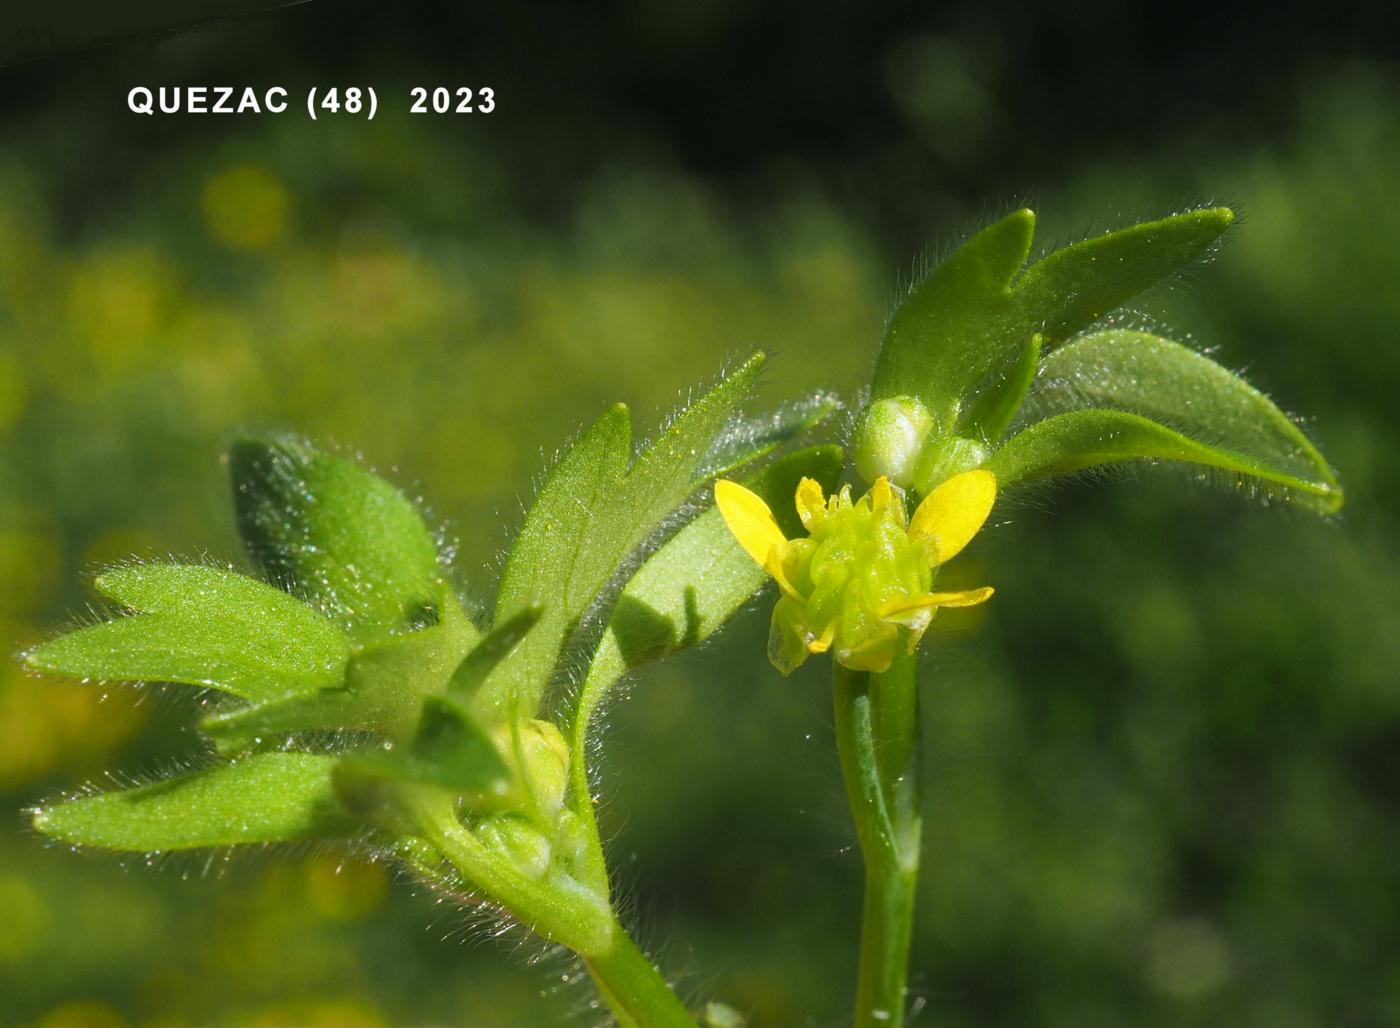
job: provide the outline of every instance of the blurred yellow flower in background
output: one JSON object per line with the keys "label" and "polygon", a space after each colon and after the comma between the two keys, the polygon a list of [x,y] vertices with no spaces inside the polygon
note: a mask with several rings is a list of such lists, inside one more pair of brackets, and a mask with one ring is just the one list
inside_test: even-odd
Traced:
{"label": "blurred yellow flower in background", "polygon": [[203,192],[202,205],[207,226],[212,236],[225,245],[244,250],[264,249],[278,242],[285,234],[290,195],[281,182],[265,169],[254,166],[238,166],[219,172],[209,180]]}

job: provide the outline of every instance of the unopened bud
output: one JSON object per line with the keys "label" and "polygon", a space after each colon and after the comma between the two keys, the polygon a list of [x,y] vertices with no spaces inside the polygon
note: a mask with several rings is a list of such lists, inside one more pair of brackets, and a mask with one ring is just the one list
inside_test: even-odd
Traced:
{"label": "unopened bud", "polygon": [[505,855],[516,868],[530,878],[541,878],[548,870],[552,856],[552,848],[549,839],[525,818],[510,813],[486,818],[477,829],[477,835],[484,845]]}
{"label": "unopened bud", "polygon": [[497,743],[504,758],[522,784],[527,783],[542,814],[551,819],[557,815],[563,804],[567,788],[570,763],[569,745],[557,726],[548,721],[532,719],[513,725],[508,723],[497,729]]}
{"label": "unopened bud", "polygon": [[927,408],[918,399],[908,396],[879,399],[868,406],[857,432],[854,450],[854,458],[857,470],[866,481],[871,482],[882,476],[905,489],[912,483],[924,447],[934,422]]}

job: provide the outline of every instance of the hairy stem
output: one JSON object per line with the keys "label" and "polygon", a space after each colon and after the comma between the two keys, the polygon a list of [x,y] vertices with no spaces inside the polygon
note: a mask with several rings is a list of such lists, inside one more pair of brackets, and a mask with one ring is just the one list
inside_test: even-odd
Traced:
{"label": "hairy stem", "polygon": [[498,904],[532,931],[582,954],[605,950],[611,945],[616,921],[606,896],[600,896],[564,874],[549,874],[540,878],[528,876],[499,853],[487,848],[468,828],[459,823],[450,808],[424,807],[419,810],[424,837],[458,870],[471,890]]}
{"label": "hairy stem", "polygon": [[921,824],[919,759],[920,743],[915,664],[913,657],[901,657],[884,673],[855,672],[834,664],[835,722],[839,758],[866,870],[855,1020],[856,1028],[899,1027],[904,1021],[906,980],[918,872]]}
{"label": "hairy stem", "polygon": [[457,818],[450,806],[430,802],[417,805],[416,811],[426,839],[463,875],[470,887],[498,903],[534,932],[572,949],[582,958],[602,997],[622,1028],[695,1028],[695,1021],[653,964],[649,962],[618,921],[606,897],[564,874],[552,874],[540,879],[528,877],[486,847]]}
{"label": "hairy stem", "polygon": [[614,931],[612,945],[605,952],[584,957],[584,963],[604,1000],[622,1028],[695,1028],[695,1021],[654,965],[646,957],[619,924]]}

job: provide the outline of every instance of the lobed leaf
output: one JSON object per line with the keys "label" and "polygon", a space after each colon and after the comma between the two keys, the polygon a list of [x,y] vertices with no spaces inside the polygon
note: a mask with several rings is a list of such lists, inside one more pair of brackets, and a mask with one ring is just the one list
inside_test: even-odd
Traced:
{"label": "lobed leaf", "polygon": [[479,637],[458,606],[444,589],[441,605],[445,616],[438,624],[364,646],[353,652],[341,683],[314,693],[275,698],[251,705],[219,710],[203,719],[200,727],[226,752],[299,733],[336,730],[371,731],[402,740],[414,731],[424,696],[444,693],[453,674]]}
{"label": "lobed leaf", "polygon": [[436,544],[415,505],[392,484],[353,463],[287,440],[239,439],[228,456],[239,528],[250,556],[269,577],[315,603],[340,620],[356,643],[370,641],[429,623],[437,616],[436,593],[440,572]]}
{"label": "lobed leaf", "polygon": [[631,425],[627,409],[619,404],[606,413],[566,452],[545,483],[518,536],[505,568],[496,609],[496,624],[538,605],[544,608],[536,627],[485,680],[473,702],[476,715],[489,723],[513,712],[527,717],[537,709],[566,641],[620,564],[697,486],[697,477],[712,444],[751,387],[764,358],[757,353],[686,410],[631,464]]}
{"label": "lobed leaf", "polygon": [[150,564],[117,569],[99,576],[94,583],[98,591],[137,613],[66,634],[29,652],[25,661],[35,669],[75,677],[114,681],[155,681],[206,686],[248,699],[264,699],[311,692],[341,683],[350,653],[348,640],[335,625],[302,602],[273,587],[230,570],[200,565]]}
{"label": "lobed leaf", "polygon": [[1268,397],[1222,366],[1178,343],[1138,331],[1108,331],[1073,342],[1045,360],[1020,422],[1034,421],[1006,443],[987,464],[1004,485],[1131,459],[1161,459],[1201,464],[1241,475],[1315,510],[1331,514],[1342,506],[1343,494],[1332,470],[1303,432]]}
{"label": "lobed leaf", "polygon": [[1037,332],[1026,343],[1015,364],[1010,367],[994,388],[984,391],[977,399],[975,405],[968,413],[967,422],[982,441],[993,444],[1001,438],[1015,419],[1037,377],[1043,349],[1043,337]]}
{"label": "lobed leaf", "polygon": [[489,674],[527,635],[539,620],[543,612],[542,606],[528,607],[488,632],[457,667],[448,686],[449,693],[461,700],[470,700]]}
{"label": "lobed leaf", "polygon": [[387,750],[357,752],[346,755],[342,771],[399,783],[432,785],[460,792],[475,792],[503,795],[509,787],[509,771],[490,735],[480,727],[461,703],[449,697],[432,696],[425,699],[417,733],[410,745]]}
{"label": "lobed leaf", "polygon": [[339,805],[331,780],[335,757],[303,753],[281,752],[258,754],[192,774],[144,786],[72,800],[37,810],[32,817],[34,829],[63,842],[114,850],[142,852],[317,839],[344,836],[354,827]]}
{"label": "lobed leaf", "polygon": [[1199,258],[1231,223],[1234,214],[1225,208],[1196,210],[1106,234],[1057,251],[1020,273],[1029,255],[1036,219],[1030,210],[1017,211],[974,236],[912,289],[891,318],[876,370],[871,399],[911,394],[924,402],[938,426],[963,415],[959,431],[970,437],[992,438],[990,417],[1005,410],[995,394],[1018,388],[1017,360],[1036,333],[1047,351],[1115,309],[1168,274]]}
{"label": "lobed leaf", "polygon": [[1016,301],[1043,336],[1048,351],[1133,298],[1159,280],[1197,260],[1232,225],[1235,216],[1229,208],[1198,209],[1112,231],[1053,252],[1027,269],[1012,289]]}

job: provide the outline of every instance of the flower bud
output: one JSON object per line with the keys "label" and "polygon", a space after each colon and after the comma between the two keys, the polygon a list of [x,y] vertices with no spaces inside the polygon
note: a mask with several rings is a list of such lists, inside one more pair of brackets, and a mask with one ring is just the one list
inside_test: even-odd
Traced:
{"label": "flower bud", "polygon": [[918,399],[907,395],[876,400],[867,407],[856,435],[854,450],[854,459],[857,470],[864,479],[872,482],[883,475],[894,484],[906,489],[912,483],[925,443],[934,424],[931,414]]}
{"label": "flower bud", "polygon": [[530,878],[541,878],[548,870],[552,856],[552,847],[548,838],[526,818],[511,814],[503,814],[487,818],[477,827],[477,835],[484,845],[505,855],[515,867]]}
{"label": "flower bud", "polygon": [[497,743],[504,759],[522,785],[527,784],[541,813],[552,822],[563,805],[568,779],[570,752],[568,744],[557,726],[548,721],[532,719],[513,725],[508,723],[496,729]]}

